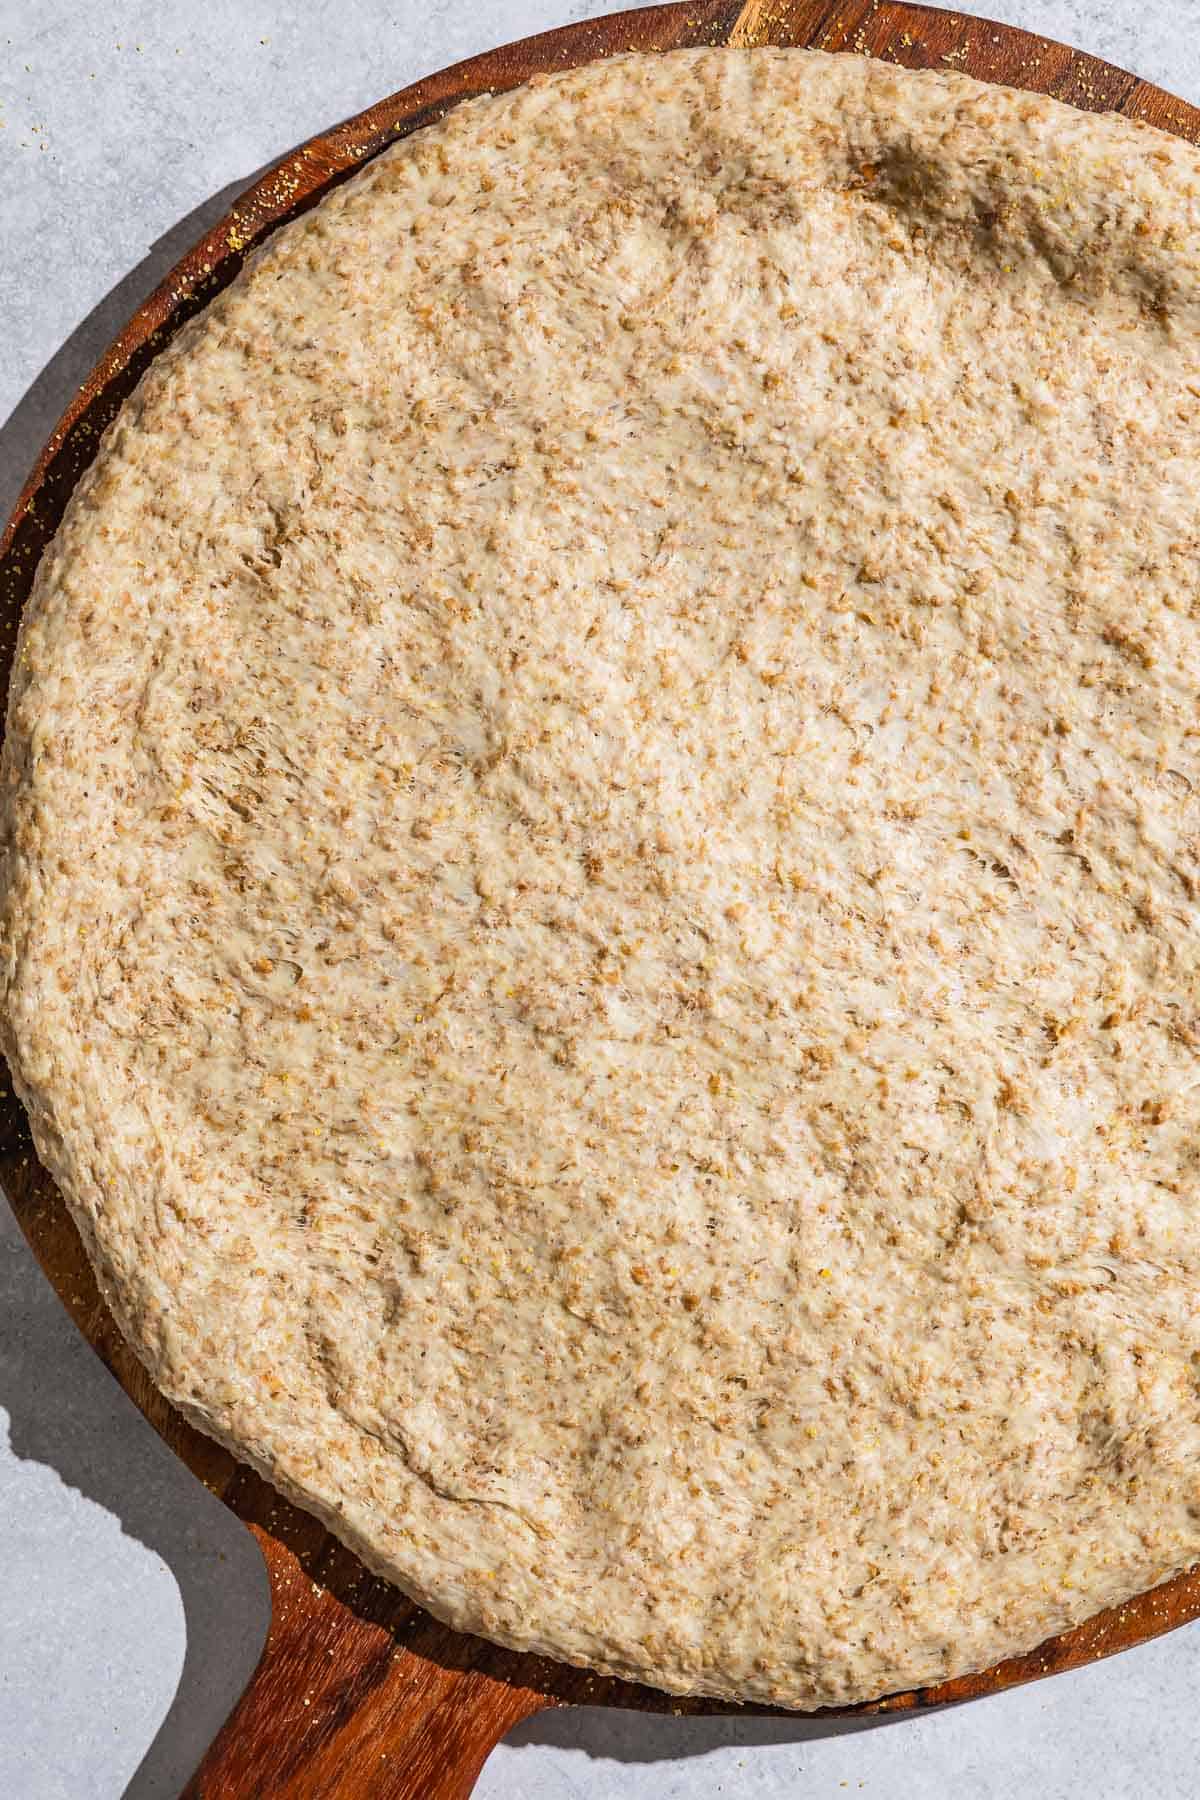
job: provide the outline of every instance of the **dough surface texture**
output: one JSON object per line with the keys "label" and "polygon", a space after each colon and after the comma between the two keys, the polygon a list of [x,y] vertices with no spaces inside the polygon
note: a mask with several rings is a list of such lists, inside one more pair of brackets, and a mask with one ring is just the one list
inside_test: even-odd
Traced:
{"label": "dough surface texture", "polygon": [[4,745],[0,1000],[13,1077],[121,1325],[167,1395],[442,1619],[501,1641],[679,1690],[805,1707],[859,1700],[987,1665],[1175,1573],[1200,1557],[1200,561],[1200,156],[1158,132],[962,78],[804,52],[712,50],[611,60],[470,103],[396,147],[275,238],[153,364],[78,489],[26,609]]}

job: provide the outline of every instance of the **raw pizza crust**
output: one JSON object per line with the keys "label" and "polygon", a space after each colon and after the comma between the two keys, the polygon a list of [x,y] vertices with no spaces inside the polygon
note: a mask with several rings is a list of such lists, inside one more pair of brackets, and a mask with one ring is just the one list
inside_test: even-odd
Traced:
{"label": "raw pizza crust", "polygon": [[44,1158],[69,1200],[117,1317],[166,1394],[441,1618],[508,1643],[683,1690],[812,1708],[979,1668],[1154,1584],[1200,1556],[1199,882],[1197,152],[1154,132],[967,80],[806,53],[717,50],[612,60],[473,103],[397,147],[277,238],[153,366],[107,439],[42,567],[23,627],[4,756],[3,1042]]}

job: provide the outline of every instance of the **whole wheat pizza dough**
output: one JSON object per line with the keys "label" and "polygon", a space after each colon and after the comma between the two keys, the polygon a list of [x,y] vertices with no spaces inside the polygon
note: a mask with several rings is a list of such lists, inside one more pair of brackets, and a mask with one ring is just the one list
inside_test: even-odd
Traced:
{"label": "whole wheat pizza dough", "polygon": [[473,103],[394,149],[271,242],[151,368],[81,485],[27,607],[4,747],[3,1043],[35,1128],[123,1328],[168,1396],[443,1619],[502,1641],[678,1689],[806,1707],[855,1700],[988,1664],[1176,1572],[1200,1556],[1200,585],[1200,157],[1156,132],[966,80],[805,53],[718,50],[614,60]]}

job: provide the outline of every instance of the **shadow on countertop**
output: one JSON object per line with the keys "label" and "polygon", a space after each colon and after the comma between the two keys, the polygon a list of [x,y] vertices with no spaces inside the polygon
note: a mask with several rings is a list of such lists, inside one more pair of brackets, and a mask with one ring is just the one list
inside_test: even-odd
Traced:
{"label": "shadow on countertop", "polygon": [[[265,1568],[252,1536],[167,1448],[80,1335],[39,1267],[7,1207],[0,1203],[0,1405],[10,1414],[13,1457],[55,1470],[64,1484],[105,1509],[127,1534],[159,1557],[175,1580],[184,1616],[186,1646],[175,1696],[126,1791],[128,1800],[174,1800],[249,1680],[265,1639],[270,1612]],[[85,1529],[81,1543],[63,1543],[63,1562],[85,1556],[93,1535]],[[8,1493],[19,1503],[31,1494],[19,1471]],[[62,1729],[71,1731],[70,1700],[63,1696]]]}
{"label": "shadow on countertop", "polygon": [[855,1716],[850,1718],[792,1716],[784,1718],[734,1713],[710,1716],[655,1714],[600,1707],[566,1708],[538,1713],[510,1730],[503,1742],[514,1748],[542,1745],[585,1752],[589,1757],[627,1763],[649,1763],[703,1756],[727,1747],[748,1748],[787,1746],[914,1723],[914,1715],[906,1713]]}

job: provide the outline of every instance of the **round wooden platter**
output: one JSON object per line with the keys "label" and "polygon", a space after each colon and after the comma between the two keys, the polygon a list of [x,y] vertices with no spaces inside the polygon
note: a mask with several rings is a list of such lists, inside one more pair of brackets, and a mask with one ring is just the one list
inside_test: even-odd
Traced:
{"label": "round wooden platter", "polygon": [[[108,1316],[67,1210],[34,1155],[21,1109],[8,1094],[0,1107],[0,1176],[25,1233],[76,1323],[169,1445],[254,1533],[269,1571],[273,1610],[267,1642],[255,1676],[186,1791],[197,1800],[446,1800],[469,1793],[489,1751],[512,1725],[542,1708],[582,1703],[681,1713],[731,1711],[708,1701],[681,1700],[466,1638],[443,1627],[365,1568],[318,1524],[180,1418],[156,1391]],[[6,685],[19,614],[40,556],[103,429],[161,345],[237,273],[245,253],[279,224],[299,214],[386,145],[435,119],[463,97],[513,87],[532,75],[631,49],[658,51],[693,45],[797,45],[879,56],[910,67],[949,69],[1057,96],[1085,109],[1118,111],[1200,141],[1200,112],[1122,71],[1041,37],[956,13],[874,0],[749,0],[743,5],[687,0],[571,26],[483,55],[419,82],[288,155],[183,259],[127,326],[72,402],[25,486],[0,546],[0,682]],[[961,1701],[1074,1667],[1145,1640],[1200,1615],[1200,1568],[1015,1660],[934,1688],[893,1695],[857,1712],[892,1713]]]}

